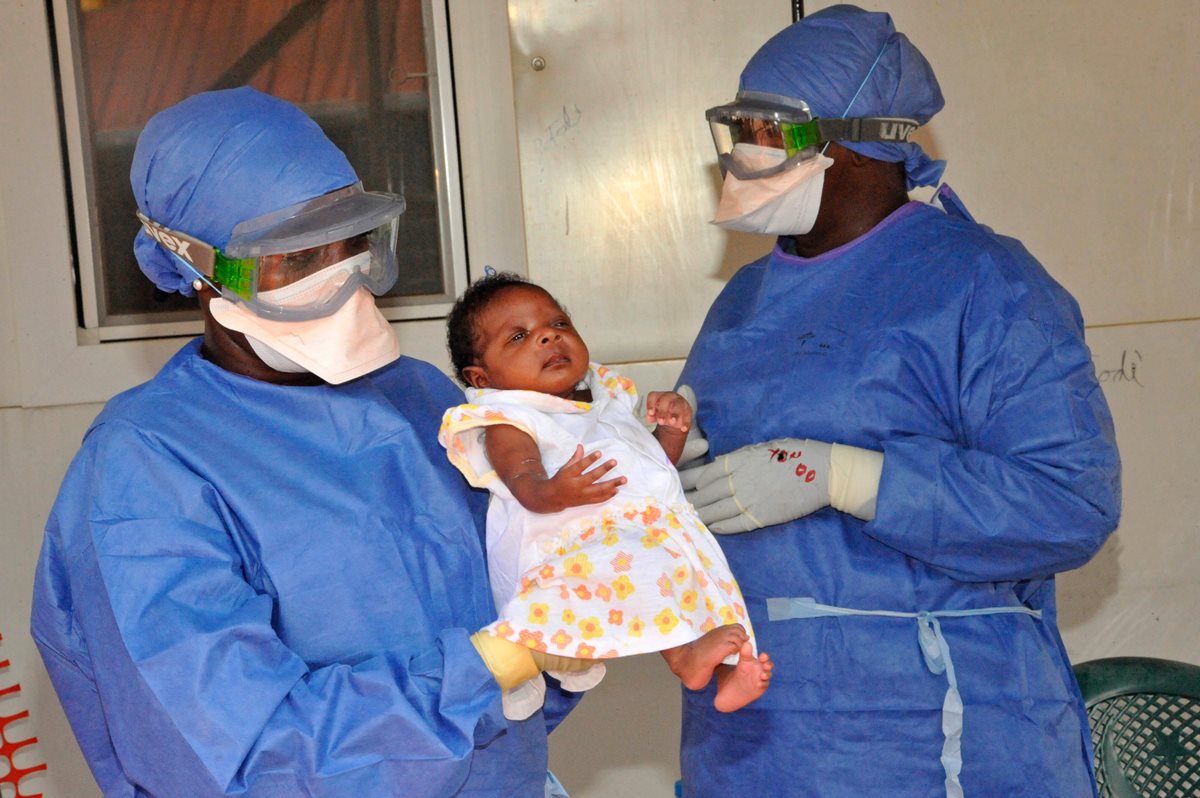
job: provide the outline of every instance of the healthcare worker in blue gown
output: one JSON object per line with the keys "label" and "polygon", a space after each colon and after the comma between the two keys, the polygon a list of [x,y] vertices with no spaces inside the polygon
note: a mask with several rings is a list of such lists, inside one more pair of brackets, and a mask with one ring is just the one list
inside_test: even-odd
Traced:
{"label": "healthcare worker in blue gown", "polygon": [[[966,796],[1075,798],[1094,794],[1087,721],[1056,624],[1054,574],[1080,566],[1095,554],[1119,521],[1119,463],[1109,411],[1095,378],[1077,304],[1018,242],[974,222],[953,194],[943,188],[937,205],[909,202],[908,188],[936,184],[944,167],[906,138],[944,105],[930,65],[886,15],[839,5],[811,15],[774,36],[747,62],[735,101],[708,112],[725,177],[716,222],[735,229],[780,236],[772,253],[738,271],[711,308],[681,376],[698,397],[698,422],[709,440],[709,464],[686,471],[691,500],[721,543],[742,588],[760,643],[777,662],[771,688],[757,703],[734,714],[715,713],[706,694],[686,694],[682,732],[682,790],[687,798],[735,796]],[[1024,169],[1016,132],[1010,152],[981,154]]]}
{"label": "healthcare worker in blue gown", "polygon": [[[207,796],[544,796],[548,717],[510,723],[502,714],[500,684],[540,677],[532,663],[490,654],[472,635],[495,618],[481,541],[486,497],[467,490],[435,439],[443,410],[462,401],[461,392],[432,365],[406,358],[373,300],[396,280],[396,222],[405,205],[400,196],[364,191],[344,156],[306,115],[285,101],[246,88],[197,95],[155,115],[139,137],[130,178],[144,226],[134,245],[139,265],[161,290],[197,294],[205,319],[205,337],[186,344],[151,381],[113,398],[90,427],[63,483],[45,532],[33,598],[32,631],[79,743],[105,797],[203,798]],[[571,699],[549,690],[547,714],[564,712]]]}

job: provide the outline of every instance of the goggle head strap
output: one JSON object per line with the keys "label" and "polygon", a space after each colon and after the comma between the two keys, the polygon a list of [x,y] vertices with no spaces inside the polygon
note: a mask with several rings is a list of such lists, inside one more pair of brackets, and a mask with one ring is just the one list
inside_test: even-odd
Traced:
{"label": "goggle head strap", "polygon": [[213,246],[193,236],[164,226],[147,217],[140,210],[135,212],[146,234],[190,267],[218,291],[222,287],[243,298],[251,298],[255,287],[256,260],[252,258],[238,259],[228,258]]}
{"label": "goggle head strap", "polygon": [[814,120],[822,142],[837,141],[863,142],[907,143],[911,135],[919,126],[919,122],[915,119],[899,117],[856,117],[852,118],[818,118]]}
{"label": "goggle head strap", "polygon": [[204,277],[212,278],[214,274],[215,258],[215,251],[212,246],[193,236],[166,227],[150,219],[139,210],[136,214],[145,233],[166,249],[189,264]]}

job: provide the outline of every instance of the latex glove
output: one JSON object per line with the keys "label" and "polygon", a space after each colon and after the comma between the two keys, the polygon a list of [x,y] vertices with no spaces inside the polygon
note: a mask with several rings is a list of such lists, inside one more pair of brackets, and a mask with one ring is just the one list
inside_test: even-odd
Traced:
{"label": "latex glove", "polygon": [[481,630],[472,635],[470,640],[498,684],[505,689],[511,689],[538,675],[543,670],[574,673],[586,670],[597,664],[597,660],[578,659],[534,650],[527,647],[493,635]]}
{"label": "latex glove", "polygon": [[479,631],[472,635],[470,639],[481,658],[501,688],[509,690],[540,674],[541,670],[533,658],[531,649],[492,635],[484,631]]}
{"label": "latex glove", "polygon": [[686,495],[710,531],[719,534],[738,533],[802,518],[829,505],[867,520],[873,517],[883,458],[881,453],[859,448],[805,439],[777,439],[735,450],[700,468],[680,472]]}

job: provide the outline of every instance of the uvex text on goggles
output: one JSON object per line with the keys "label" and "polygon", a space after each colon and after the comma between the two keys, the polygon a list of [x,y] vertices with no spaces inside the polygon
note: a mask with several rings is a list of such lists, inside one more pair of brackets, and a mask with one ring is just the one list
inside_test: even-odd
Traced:
{"label": "uvex text on goggles", "polygon": [[[722,170],[733,173],[739,179],[754,179],[775,174],[817,154],[819,145],[832,141],[861,141],[906,142],[919,125],[913,118],[891,117],[814,118],[805,102],[778,95],[747,91],[739,92],[734,102],[712,108],[706,111]],[[748,170],[731,155],[737,144],[749,144],[780,149],[784,157],[780,163],[764,169]]]}
{"label": "uvex text on goggles", "polygon": [[236,225],[223,251],[189,234],[162,226],[139,211],[137,215],[145,232],[190,268],[224,298],[242,303],[263,318],[300,321],[325,316],[339,309],[360,285],[378,296],[386,292],[397,280],[396,246],[399,218],[406,206],[402,196],[380,192],[365,192],[360,182]]}

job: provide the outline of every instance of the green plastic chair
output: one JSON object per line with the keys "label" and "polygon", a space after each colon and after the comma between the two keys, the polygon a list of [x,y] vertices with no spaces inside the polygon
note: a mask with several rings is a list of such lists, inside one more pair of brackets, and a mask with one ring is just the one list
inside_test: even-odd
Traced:
{"label": "green plastic chair", "polygon": [[1096,780],[1101,798],[1195,798],[1200,795],[1200,666],[1153,658],[1121,657],[1089,661],[1073,666],[1086,705],[1095,753]]}

